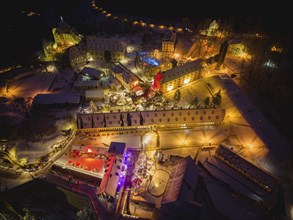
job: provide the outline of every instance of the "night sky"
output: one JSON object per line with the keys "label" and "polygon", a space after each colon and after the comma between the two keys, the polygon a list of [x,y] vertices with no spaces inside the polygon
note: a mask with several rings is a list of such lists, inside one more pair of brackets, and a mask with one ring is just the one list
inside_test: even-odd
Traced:
{"label": "night sky", "polygon": [[[189,17],[191,20],[198,21],[204,18],[220,19],[233,19],[236,26],[241,25],[250,17],[255,20],[261,20],[269,30],[282,34],[292,33],[292,5],[290,1],[281,0],[279,1],[248,0],[242,1],[223,1],[198,0],[194,1],[190,0],[178,0],[176,4],[169,1],[160,1],[150,0],[146,1],[116,0],[99,0],[97,5],[101,5],[106,9],[113,12],[122,13],[127,13],[139,16],[139,15],[147,17],[162,18],[174,18],[179,20],[184,17]],[[162,7],[157,3],[166,4],[166,7]]]}
{"label": "night sky", "polygon": [[[281,0],[273,2],[265,1],[260,2],[255,0],[237,1],[229,3],[226,1],[218,1],[214,2],[205,0],[198,1],[184,0],[177,1],[176,4],[170,1],[160,1],[165,7],[158,5],[158,1],[152,0],[145,1],[117,0],[99,0],[97,4],[112,13],[144,17],[155,21],[162,20],[168,20],[182,21],[182,18],[187,17],[196,25],[201,20],[205,18],[228,20],[233,20],[236,31],[241,29],[241,27],[246,20],[250,18],[252,23],[259,24],[269,33],[286,36],[292,36],[292,9],[290,1]],[[7,56],[2,56],[2,63],[10,62],[21,57],[27,57],[36,50],[41,49],[42,39],[46,39],[51,38],[51,31],[52,27],[56,26],[61,14],[72,26],[76,25],[71,23],[69,18],[74,13],[76,8],[80,8],[83,3],[90,5],[90,0],[17,0],[7,2],[1,7],[0,11],[1,39],[0,44],[2,51]],[[33,17],[29,17],[22,14],[22,10],[40,12],[41,16]],[[77,31],[80,28],[76,27]]]}

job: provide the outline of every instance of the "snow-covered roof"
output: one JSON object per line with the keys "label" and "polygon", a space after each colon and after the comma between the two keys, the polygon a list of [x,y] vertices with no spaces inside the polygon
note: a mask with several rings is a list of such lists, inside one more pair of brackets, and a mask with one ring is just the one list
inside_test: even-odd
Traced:
{"label": "snow-covered roof", "polygon": [[98,87],[99,85],[99,80],[87,80],[85,81],[81,80],[77,80],[76,82],[75,80],[74,86],[77,87]]}
{"label": "snow-covered roof", "polygon": [[88,67],[84,67],[81,71],[82,73],[87,74],[91,76],[96,78],[100,78],[102,74],[103,73],[99,70],[92,68]]}
{"label": "snow-covered roof", "polygon": [[92,97],[99,98],[104,98],[104,89],[95,89],[93,90],[86,90],[85,93],[85,97],[88,98]]}
{"label": "snow-covered roof", "polygon": [[[197,184],[198,178],[198,172],[196,168],[196,166],[194,162],[190,156],[189,156],[180,160],[174,167],[170,174],[169,180],[164,194],[161,203],[165,204],[179,200],[179,198],[184,198],[185,201],[192,201],[192,196],[190,192],[189,191],[195,190]],[[191,189],[184,187],[184,184],[187,184]]]}
{"label": "snow-covered roof", "polygon": [[76,92],[60,92],[62,93],[50,94],[40,94],[36,95],[33,101],[33,104],[49,105],[52,104],[66,104],[64,103],[76,104],[80,103],[81,98],[81,94]]}
{"label": "snow-covered roof", "polygon": [[120,74],[125,82],[127,83],[131,83],[130,82],[138,80],[138,76],[137,78],[129,69],[127,69],[124,65],[120,64],[112,68],[113,73],[116,74]]}
{"label": "snow-covered roof", "polygon": [[193,72],[201,70],[203,68],[201,64],[202,60],[200,59],[198,59],[191,62],[189,62],[166,71],[164,73],[163,83],[166,83],[175,79],[180,78],[180,77],[188,74]]}

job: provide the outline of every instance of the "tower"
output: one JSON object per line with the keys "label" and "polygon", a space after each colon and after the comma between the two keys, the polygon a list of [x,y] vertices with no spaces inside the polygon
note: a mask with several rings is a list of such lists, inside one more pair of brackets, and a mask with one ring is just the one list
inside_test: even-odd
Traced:
{"label": "tower", "polygon": [[224,41],[221,46],[220,49],[218,56],[218,62],[217,60],[216,70],[219,70],[222,65],[224,62],[227,51],[228,46],[228,42],[226,41]]}

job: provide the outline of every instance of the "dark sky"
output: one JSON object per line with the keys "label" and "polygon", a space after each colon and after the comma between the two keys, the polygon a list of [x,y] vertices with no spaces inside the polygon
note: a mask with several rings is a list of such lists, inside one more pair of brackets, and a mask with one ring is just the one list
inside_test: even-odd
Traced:
{"label": "dark sky", "polygon": [[[247,18],[251,17],[251,24],[262,23],[266,29],[279,35],[292,36],[292,25],[293,16],[291,2],[287,0],[270,1],[248,0],[230,2],[226,1],[196,0],[178,0],[174,4],[173,0],[164,1],[162,0],[131,0],[98,0],[97,4],[102,6],[110,12],[115,13],[137,16],[159,20],[172,20],[181,21],[183,17],[189,17],[192,22],[196,25],[200,20],[205,18],[218,19],[232,19],[236,29],[240,27]],[[9,61],[22,56],[32,52],[41,47],[41,42],[43,38],[51,37],[51,28],[56,25],[60,15],[64,15],[65,19],[76,7],[81,8],[80,4],[90,5],[91,0],[15,0],[5,2],[0,9],[0,23],[2,31],[0,45],[2,49],[2,53],[6,54],[2,60]],[[23,10],[40,12],[42,16],[36,17],[27,17],[20,12]]]}
{"label": "dark sky", "polygon": [[272,1],[254,0],[230,1],[192,0],[178,0],[174,2],[170,0],[166,1],[158,0],[139,1],[123,0],[100,0],[96,3],[103,6],[110,11],[123,13],[123,12],[135,15],[141,15],[147,17],[157,17],[174,18],[179,19],[183,17],[188,17],[194,20],[199,20],[203,18],[210,18],[215,19],[219,18],[226,19],[233,19],[237,25],[243,23],[247,18],[251,17],[256,20],[262,20],[268,28],[279,33],[292,33],[292,22],[293,18],[292,14],[292,5],[291,1],[284,0]]}

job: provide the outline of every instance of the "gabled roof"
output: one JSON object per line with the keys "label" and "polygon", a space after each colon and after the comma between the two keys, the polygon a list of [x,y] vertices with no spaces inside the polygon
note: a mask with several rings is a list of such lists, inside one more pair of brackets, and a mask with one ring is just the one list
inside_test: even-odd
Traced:
{"label": "gabled roof", "polygon": [[165,71],[164,74],[163,82],[161,83],[165,83],[181,77],[182,76],[186,75],[193,72],[201,70],[203,68],[201,64],[202,60],[200,59],[198,59],[191,62],[186,63],[180,66],[178,66],[169,70]]}

